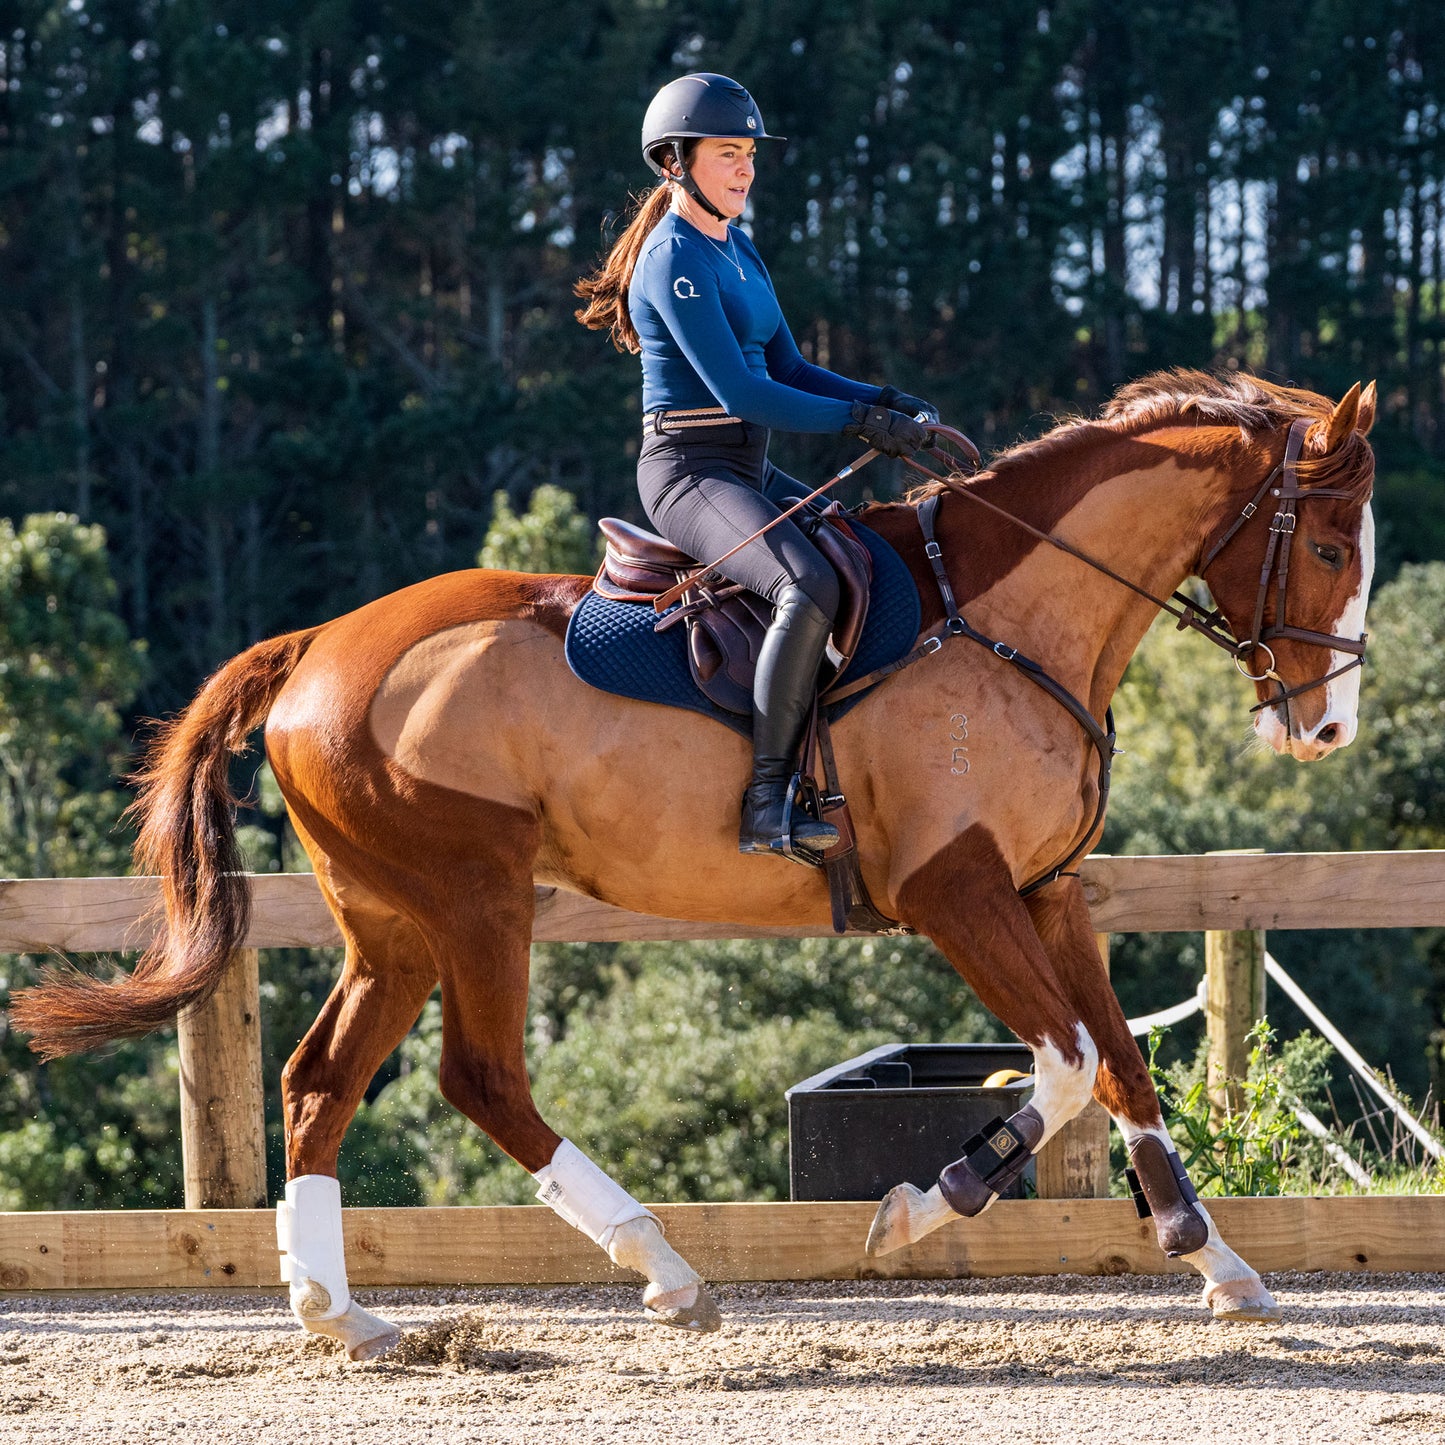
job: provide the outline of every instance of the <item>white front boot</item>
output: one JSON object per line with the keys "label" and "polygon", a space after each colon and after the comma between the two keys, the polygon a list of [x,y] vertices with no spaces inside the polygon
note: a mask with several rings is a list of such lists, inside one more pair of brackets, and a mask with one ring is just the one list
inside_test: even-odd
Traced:
{"label": "white front boot", "polygon": [[401,1338],[397,1327],[359,1307],[351,1298],[346,1277],[339,1182],[330,1176],[308,1175],[287,1182],[284,1200],[277,1203],[277,1241],[281,1256],[281,1280],[289,1284],[291,1309],[306,1330],[340,1340],[352,1361],[368,1360],[391,1350]]}

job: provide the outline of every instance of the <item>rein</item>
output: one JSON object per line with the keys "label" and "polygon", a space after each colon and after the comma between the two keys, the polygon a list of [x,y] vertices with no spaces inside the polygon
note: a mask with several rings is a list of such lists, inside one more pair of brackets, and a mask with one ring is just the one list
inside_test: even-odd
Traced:
{"label": "rein", "polygon": [[[1296,524],[1296,503],[1309,498],[1348,499],[1352,494],[1342,489],[1300,488],[1296,467],[1311,420],[1300,417],[1291,424],[1284,460],[1271,471],[1240,514],[1208,551],[1199,569],[1202,574],[1255,513],[1277,477],[1282,481],[1271,492],[1280,502],[1270,526],[1271,535],[1265,556],[1249,637],[1237,639],[1221,609],[1202,613],[1194,599],[1178,591],[1163,599],[1059,537],[1038,528],[958,482],[953,475],[939,473],[912,458],[903,458],[909,467],[952,492],[982,506],[1138,594],[1177,619],[1178,630],[1190,627],[1230,654],[1239,672],[1250,681],[1272,680],[1280,686],[1278,695],[1249,709],[1251,713],[1281,705],[1363,664],[1367,638],[1352,639],[1288,625],[1285,619],[1286,593],[1291,546]],[[1350,654],[1353,660],[1310,682],[1289,689],[1275,670],[1275,654],[1267,643],[1283,638]],[[1265,628],[1263,620],[1271,579],[1277,587],[1276,622]],[[1269,663],[1259,674],[1249,672],[1243,660],[1268,653]],[[932,431],[955,445],[953,429],[939,426]],[[953,459],[940,447],[930,447],[931,454],[949,463]]]}
{"label": "rein", "polygon": [[[685,591],[709,579],[731,557],[816,500],[841,481],[851,476],[882,454],[875,448],[870,448],[848,465],[713,562],[705,564],[683,577],[671,588],[656,597],[653,604],[656,614],[661,615],[680,599]],[[961,451],[973,467],[977,467],[980,460],[978,449],[966,435],[952,428],[933,426],[931,431],[945,433],[950,443]],[[937,456],[946,457],[938,448],[930,448]]]}
{"label": "rein", "polygon": [[658,595],[653,602],[654,610],[660,617],[691,588],[714,578],[718,568],[738,552],[823,495],[839,482],[852,475],[881,454],[875,449],[869,449],[806,496],[802,498],[713,562],[702,565],[680,578],[675,585]]}

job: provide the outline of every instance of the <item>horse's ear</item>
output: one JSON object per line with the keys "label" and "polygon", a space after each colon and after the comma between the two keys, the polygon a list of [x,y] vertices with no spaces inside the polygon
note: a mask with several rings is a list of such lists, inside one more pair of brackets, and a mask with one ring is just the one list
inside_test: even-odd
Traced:
{"label": "horse's ear", "polygon": [[1355,429],[1363,435],[1368,435],[1376,419],[1377,403],[1377,391],[1376,384],[1373,380],[1366,385],[1361,393]]}
{"label": "horse's ear", "polygon": [[1357,381],[1336,406],[1331,416],[1325,424],[1324,443],[1319,450],[1319,455],[1327,455],[1337,449],[1355,429],[1359,414],[1361,398],[1361,387]]}

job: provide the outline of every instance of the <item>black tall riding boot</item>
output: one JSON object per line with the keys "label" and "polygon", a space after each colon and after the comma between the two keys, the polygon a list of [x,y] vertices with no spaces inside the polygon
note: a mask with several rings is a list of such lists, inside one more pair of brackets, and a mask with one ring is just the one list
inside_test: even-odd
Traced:
{"label": "black tall riding boot", "polygon": [[753,728],[753,774],[743,800],[739,850],[744,853],[773,853],[787,857],[790,849],[819,856],[838,842],[839,834],[831,824],[817,822],[795,807],[792,811],[790,836],[788,824],[795,760],[832,622],[799,587],[787,586],[775,605],[774,618],[765,636],[755,674]]}

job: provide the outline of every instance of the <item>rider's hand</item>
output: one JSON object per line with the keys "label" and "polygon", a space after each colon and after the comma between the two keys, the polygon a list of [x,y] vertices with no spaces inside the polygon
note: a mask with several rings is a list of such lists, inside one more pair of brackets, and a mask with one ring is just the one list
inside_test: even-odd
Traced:
{"label": "rider's hand", "polygon": [[842,428],[843,435],[858,437],[870,447],[889,457],[898,457],[918,450],[928,444],[931,435],[927,427],[900,411],[881,405],[870,406],[862,402],[855,402],[851,409],[851,421]]}
{"label": "rider's hand", "polygon": [[921,414],[926,422],[938,423],[941,419],[939,409],[933,404],[916,396],[902,392],[891,386],[884,386],[880,393],[878,404],[917,417]]}

